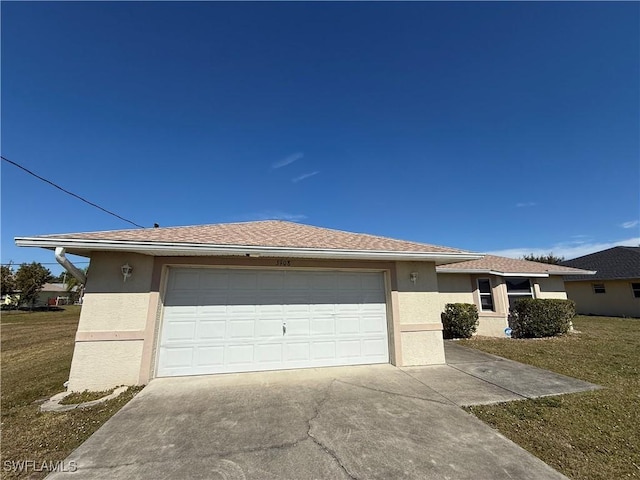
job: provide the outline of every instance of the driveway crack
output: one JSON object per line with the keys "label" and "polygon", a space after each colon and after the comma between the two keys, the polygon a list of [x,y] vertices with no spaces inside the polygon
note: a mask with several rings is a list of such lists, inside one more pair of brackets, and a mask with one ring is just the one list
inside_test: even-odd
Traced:
{"label": "driveway crack", "polygon": [[324,444],[317,438],[312,435],[311,431],[312,427],[312,423],[319,415],[321,409],[331,396],[331,390],[333,385],[338,379],[333,379],[326,389],[323,397],[316,405],[313,416],[307,421],[308,425],[307,436],[316,444],[329,455],[330,455],[346,475],[353,480],[359,480],[354,475],[349,472],[338,456],[337,453]]}

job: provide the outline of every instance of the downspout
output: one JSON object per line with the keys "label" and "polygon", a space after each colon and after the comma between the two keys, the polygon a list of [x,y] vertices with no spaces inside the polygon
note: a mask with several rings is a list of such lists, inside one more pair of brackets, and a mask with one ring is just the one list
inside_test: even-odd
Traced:
{"label": "downspout", "polygon": [[67,271],[74,277],[83,285],[86,283],[86,275],[79,269],[68,260],[65,256],[65,248],[61,247],[55,247],[55,257],[58,263],[64,267],[66,271]]}

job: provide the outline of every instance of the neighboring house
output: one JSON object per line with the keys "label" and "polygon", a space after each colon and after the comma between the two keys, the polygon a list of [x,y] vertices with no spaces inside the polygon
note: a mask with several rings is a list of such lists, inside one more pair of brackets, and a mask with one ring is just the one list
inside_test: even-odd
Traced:
{"label": "neighboring house", "polygon": [[64,283],[45,283],[42,289],[38,294],[35,301],[35,306],[47,306],[45,305],[54,306],[65,305],[69,303],[70,295]]}
{"label": "neighboring house", "polygon": [[102,390],[119,385],[145,384],[153,377],[173,376],[392,362],[397,366],[440,364],[445,362],[436,271],[436,265],[479,258],[479,254],[456,249],[278,221],[253,222],[186,227],[127,230],[16,238],[16,245],[66,249],[68,253],[91,257],[91,275],[87,280],[69,380],[69,391]]}
{"label": "neighboring house", "polygon": [[568,297],[576,302],[579,313],[584,314],[633,317],[640,317],[640,247],[633,247],[619,246],[598,252],[562,262],[562,265],[598,271],[594,276],[565,277],[565,286]]}
{"label": "neighboring house", "polygon": [[441,265],[436,268],[438,276],[438,286],[441,296],[442,309],[446,303],[472,303],[478,307],[479,317],[477,335],[494,336],[505,336],[505,331],[508,327],[508,314],[515,301],[524,298],[554,298],[563,299],[567,298],[564,288],[563,275],[587,275],[595,273],[574,268],[490,255],[486,255],[481,259],[452,264]]}

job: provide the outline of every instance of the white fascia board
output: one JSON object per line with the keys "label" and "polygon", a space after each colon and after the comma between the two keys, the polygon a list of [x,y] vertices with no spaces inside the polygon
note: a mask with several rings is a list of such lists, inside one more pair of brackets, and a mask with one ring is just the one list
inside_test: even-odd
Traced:
{"label": "white fascia board", "polygon": [[544,278],[549,277],[549,273],[527,273],[523,272],[519,273],[502,272],[488,269],[448,269],[450,268],[443,269],[436,267],[436,273],[478,274],[485,274],[506,277],[531,277]]}
{"label": "white fascia board", "polygon": [[573,275],[594,275],[596,271],[586,271],[578,273],[571,271],[570,272],[564,271],[555,271],[547,273],[537,273],[515,272],[503,272],[487,269],[464,269],[442,268],[436,267],[436,272],[439,273],[476,274],[487,274],[505,277],[517,277],[546,278],[552,275],[562,276]]}
{"label": "white fascia board", "polygon": [[160,256],[169,254],[196,255],[249,255],[273,257],[286,257],[309,258],[386,260],[421,261],[430,261],[450,263],[461,261],[480,259],[482,255],[470,253],[407,252],[397,251],[371,251],[278,247],[181,243],[101,240],[96,240],[44,237],[15,237],[16,246],[49,248],[62,247],[75,250],[96,251],[138,251],[142,250]]}

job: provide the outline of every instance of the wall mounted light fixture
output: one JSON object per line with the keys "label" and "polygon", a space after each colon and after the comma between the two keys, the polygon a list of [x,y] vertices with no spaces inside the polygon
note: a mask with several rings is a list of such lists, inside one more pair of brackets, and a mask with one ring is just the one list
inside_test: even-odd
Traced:
{"label": "wall mounted light fixture", "polygon": [[127,278],[131,277],[133,269],[128,263],[125,263],[125,264],[121,266],[121,272],[123,276],[123,281],[126,282]]}
{"label": "wall mounted light fixture", "polygon": [[417,282],[418,274],[417,272],[411,272],[410,275],[410,281],[415,284]]}

